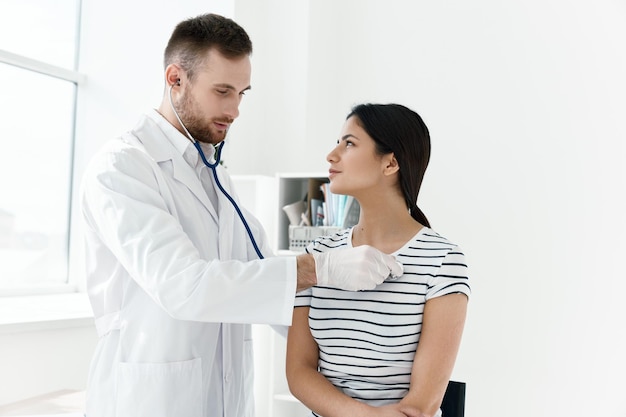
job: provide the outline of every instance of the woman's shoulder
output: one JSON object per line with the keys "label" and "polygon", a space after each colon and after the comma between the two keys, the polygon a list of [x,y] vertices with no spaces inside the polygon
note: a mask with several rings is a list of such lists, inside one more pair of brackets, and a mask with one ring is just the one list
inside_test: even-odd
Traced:
{"label": "woman's shoulder", "polygon": [[458,247],[458,245],[446,237],[434,230],[429,227],[424,226],[416,236],[415,241],[424,243],[429,244],[454,248]]}

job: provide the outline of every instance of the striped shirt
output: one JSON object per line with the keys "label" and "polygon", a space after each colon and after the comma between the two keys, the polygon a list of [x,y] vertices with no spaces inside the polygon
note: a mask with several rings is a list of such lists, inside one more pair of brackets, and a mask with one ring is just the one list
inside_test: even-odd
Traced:
{"label": "striped shirt", "polygon": [[[404,274],[396,279],[388,279],[373,290],[354,292],[325,287],[312,287],[296,295],[295,307],[308,306],[310,330],[319,348],[319,370],[330,382],[349,396],[374,406],[396,403],[406,395],[409,389],[412,364],[419,341],[424,307],[427,300],[452,293],[470,294],[467,271],[463,252],[455,245],[429,228],[424,227],[406,244],[393,254],[404,266]],[[305,250],[310,253],[351,247],[352,229],[347,229],[336,234],[319,238]]]}

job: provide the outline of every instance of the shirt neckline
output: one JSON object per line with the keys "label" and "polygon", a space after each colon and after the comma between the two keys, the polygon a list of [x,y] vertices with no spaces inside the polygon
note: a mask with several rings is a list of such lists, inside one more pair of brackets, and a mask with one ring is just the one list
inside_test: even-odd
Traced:
{"label": "shirt neckline", "polygon": [[[424,234],[426,230],[431,230],[426,226],[422,226],[422,228],[411,238],[397,250],[390,254],[391,255],[396,255],[398,254],[406,248],[409,244],[417,239],[420,235]],[[354,227],[354,226],[349,229],[349,233],[347,239],[347,248],[353,248],[352,242],[352,238]]]}

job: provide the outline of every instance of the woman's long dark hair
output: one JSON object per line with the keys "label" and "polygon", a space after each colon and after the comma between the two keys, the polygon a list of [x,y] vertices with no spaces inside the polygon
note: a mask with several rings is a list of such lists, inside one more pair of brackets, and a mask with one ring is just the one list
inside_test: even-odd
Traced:
{"label": "woman's long dark hair", "polygon": [[356,105],[346,118],[355,117],[357,122],[376,143],[376,150],[381,156],[393,152],[399,166],[399,185],[411,215],[415,220],[425,226],[430,227],[430,224],[423,212],[417,207],[417,200],[423,178],[429,162],[431,146],[429,132],[421,117],[415,112],[400,104],[374,104],[369,103]]}

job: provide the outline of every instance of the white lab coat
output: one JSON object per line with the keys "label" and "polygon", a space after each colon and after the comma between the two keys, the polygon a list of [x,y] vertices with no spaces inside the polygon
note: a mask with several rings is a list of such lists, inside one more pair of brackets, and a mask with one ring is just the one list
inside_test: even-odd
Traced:
{"label": "white lab coat", "polygon": [[[109,143],[94,158],[86,171],[81,189],[82,210],[86,226],[87,288],[94,312],[99,339],[90,370],[87,394],[87,417],[124,416],[245,417],[254,415],[252,345],[250,323],[290,325],[296,285],[295,258],[277,257],[259,260],[235,211],[219,191],[219,214],[213,207],[196,173],[173,143],[183,136],[155,111],[142,118],[133,131]],[[244,208],[244,213],[264,255],[271,254],[261,224]],[[223,186],[232,193],[232,184],[225,169],[219,166],[218,173]]]}

